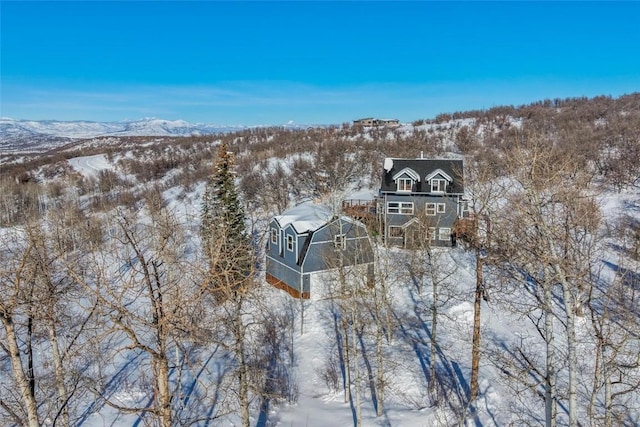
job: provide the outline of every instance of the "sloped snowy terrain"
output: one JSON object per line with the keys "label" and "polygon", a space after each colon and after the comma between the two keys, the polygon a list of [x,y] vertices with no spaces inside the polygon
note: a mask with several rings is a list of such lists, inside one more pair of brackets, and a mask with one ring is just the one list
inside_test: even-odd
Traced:
{"label": "sloped snowy terrain", "polygon": [[[370,289],[358,300],[350,293],[335,297],[336,275],[314,275],[311,300],[299,301],[265,283],[263,270],[258,273],[258,288],[245,313],[259,324],[278,318],[280,351],[288,357],[275,361],[290,381],[287,398],[279,395],[264,406],[256,396],[251,407],[251,426],[355,426],[361,405],[361,426],[517,426],[544,425],[543,368],[545,353],[544,342],[535,326],[541,312],[533,296],[521,287],[500,288],[489,267],[485,272],[487,299],[481,302],[481,327],[482,339],[478,399],[469,405],[475,276],[475,254],[463,247],[436,249],[428,256],[424,252],[385,247],[373,232],[380,272],[390,292],[384,339],[379,342],[384,356],[385,390],[383,415],[376,416],[379,394],[373,385],[377,368],[375,315],[359,321],[356,313],[369,313]],[[37,163],[22,182],[10,175],[2,200],[4,210],[29,204],[18,196],[33,190],[36,210],[55,205],[54,195],[71,198],[70,209],[57,214],[70,223],[78,207],[97,210],[79,220],[84,227],[102,221],[106,232],[95,260],[105,264],[105,283],[118,287],[139,264],[139,254],[126,253],[117,231],[117,214],[130,211],[144,228],[151,221],[150,204],[175,216],[177,227],[167,236],[183,235],[176,248],[189,272],[202,267],[191,263],[199,254],[201,200],[212,161],[196,164],[196,159],[211,159],[219,142],[218,138],[162,138],[173,133],[190,135],[191,124],[181,121],[148,120],[117,124],[41,122],[25,123],[2,118],[2,133],[28,136],[32,148],[38,148],[40,135],[50,133],[89,139],[102,132],[119,136],[78,142],[78,151],[67,151],[55,161],[63,164],[58,175]],[[301,188],[310,183],[295,179],[325,159],[331,168],[348,145],[348,154],[356,158],[362,141],[383,141],[372,150],[374,177],[365,169],[354,168],[349,187],[337,190],[330,200],[369,199],[375,194],[387,147],[399,133],[408,138],[389,150],[418,156],[428,143],[440,143],[441,155],[447,157],[461,127],[474,125],[475,118],[441,122],[345,134],[334,153],[317,141],[333,141],[333,130],[322,129],[297,139],[271,133],[259,141],[262,151],[252,151],[252,131],[228,136],[236,144],[238,164],[256,175],[244,189],[273,193],[290,181],[286,195],[290,204],[314,199]],[[98,377],[101,398],[86,389],[73,396],[78,426],[145,426],[151,419],[141,413],[154,402],[149,357],[128,347],[129,341],[120,333],[89,348],[96,359],[104,357],[104,365],[86,363],[87,378]],[[185,425],[240,426],[236,391],[226,372],[233,367],[234,359],[214,341],[171,350],[171,383],[177,387],[175,413]],[[595,353],[591,314],[585,311],[577,320],[580,383],[578,412],[581,425],[590,425],[587,408],[598,357]],[[623,188],[606,187],[597,202],[609,227],[625,216],[640,222],[640,187],[630,184]],[[607,231],[602,243],[603,253],[598,257],[599,286],[607,287],[625,270],[638,271],[638,259],[625,259],[618,238]],[[559,402],[557,420],[560,427],[568,424],[566,346],[561,314],[556,319]],[[253,199],[246,214],[257,239],[261,238],[270,217],[276,211],[274,199]],[[626,407],[616,408],[623,426],[640,425],[640,393],[632,390],[621,398]],[[345,400],[346,371],[343,356],[345,338],[355,344],[357,364],[352,364],[351,392],[358,395],[350,402]],[[416,273],[416,268],[443,271],[436,304],[430,279]],[[139,408],[134,414],[108,406],[103,398]],[[144,256],[154,243],[152,234],[140,234]],[[0,238],[9,230],[21,230],[20,218],[10,226],[0,225]],[[1,148],[18,152],[29,147],[7,142]],[[623,286],[640,289],[637,272]],[[159,135],[147,138],[118,138],[125,133]],[[330,167],[303,178],[329,177]],[[134,308],[143,303],[144,289],[129,304]],[[639,350],[637,336],[629,335],[629,348]],[[437,345],[431,341],[436,331],[432,312],[437,307]],[[248,343],[258,353],[264,346],[258,340]],[[530,312],[514,309],[515,304],[530,305]],[[0,376],[0,388],[12,382]],[[519,129],[519,120],[509,120],[509,125]],[[41,148],[53,141],[44,135]],[[638,317],[638,307],[630,307],[631,315]],[[602,393],[593,398],[599,406]],[[563,303],[559,292],[555,304]],[[5,356],[2,366],[10,369]],[[42,421],[54,425],[52,417]],[[491,131],[479,126],[479,133]],[[304,149],[292,150],[308,142]],[[198,166],[206,173],[196,174]]]}
{"label": "sloped snowy terrain", "polygon": [[[512,383],[498,356],[524,340],[532,340],[537,334],[531,323],[514,313],[497,298],[482,302],[483,353],[480,370],[480,395],[474,406],[468,407],[466,402],[471,365],[471,338],[473,322],[473,294],[475,287],[475,260],[472,253],[459,248],[436,250],[434,256],[439,269],[456,272],[440,285],[443,302],[439,307],[438,347],[434,354],[437,359],[438,373],[449,387],[445,405],[435,403],[429,392],[430,339],[432,328],[430,307],[434,305],[430,285],[421,289],[407,272],[411,267],[403,261],[409,257],[406,250],[378,246],[379,256],[388,257],[395,276],[391,290],[391,305],[396,321],[392,341],[385,343],[389,364],[384,416],[376,417],[376,398],[372,388],[367,385],[367,373],[374,356],[365,352],[363,343],[361,390],[362,426],[439,426],[460,425],[479,426],[538,425],[542,402],[533,391],[522,396],[513,393],[519,386]],[[329,274],[316,274],[312,280],[312,298],[307,301],[296,300],[262,281],[261,299],[274,312],[291,315],[293,331],[290,338],[293,351],[292,377],[297,383],[297,400],[291,403],[282,402],[271,406],[266,420],[255,414],[254,423],[260,426],[303,426],[314,427],[355,425],[356,410],[353,403],[345,403],[344,388],[333,389],[326,381],[327,363],[340,345],[336,325],[335,302],[329,289],[335,278]],[[200,186],[185,199],[176,200],[180,187],[165,191],[166,205],[173,210],[179,210],[183,222],[197,221],[198,202],[204,187]],[[90,415],[82,425],[97,426],[104,422],[116,426],[136,425],[142,421],[137,415],[123,415],[105,406],[98,414]],[[602,207],[609,215],[617,215],[640,200],[640,192],[636,189],[616,194],[610,194],[602,200]],[[84,175],[93,175],[98,170],[113,168],[103,155],[70,159],[72,166]],[[238,419],[231,415],[216,425],[237,425]],[[213,353],[205,368],[212,371],[219,361]],[[566,420],[567,407],[560,405],[559,421]],[[361,189],[355,196],[374,193],[376,189]],[[215,376],[202,375],[198,381],[215,381]],[[533,353],[542,359],[545,348],[540,347]],[[593,369],[591,360],[587,359],[582,366],[586,369]],[[639,412],[629,413],[630,420],[639,420]],[[126,361],[129,370],[135,371],[135,364]],[[579,327],[582,335],[588,327],[586,323]],[[363,336],[363,342],[371,340],[371,336]],[[528,299],[524,291],[520,299]],[[121,396],[125,400],[134,396]]]}
{"label": "sloped snowy terrain", "polygon": [[3,117],[0,121],[0,142],[17,141],[37,135],[78,139],[112,135],[131,136],[186,136],[194,134],[209,134],[234,131],[246,128],[245,126],[221,126],[199,123],[191,123],[181,120],[165,120],[153,118],[148,118],[132,121],[107,122],[71,121],[55,121],[51,120],[43,121],[19,120]]}

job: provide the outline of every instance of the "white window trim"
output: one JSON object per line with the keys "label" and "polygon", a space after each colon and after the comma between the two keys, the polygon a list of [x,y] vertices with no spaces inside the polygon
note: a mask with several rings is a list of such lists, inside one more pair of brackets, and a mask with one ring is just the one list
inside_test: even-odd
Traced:
{"label": "white window trim", "polygon": [[436,208],[436,213],[441,214],[447,213],[446,212],[446,204],[444,203],[437,203]]}
{"label": "white window trim", "polygon": [[277,246],[278,240],[278,231],[276,228],[272,228],[271,231],[271,238],[270,240],[272,244],[276,244]]}
{"label": "white window trim", "polygon": [[[425,206],[425,214],[428,216],[434,216],[436,215],[437,207],[437,203],[426,203]],[[434,213],[429,213],[432,212]]]}
{"label": "white window trim", "polygon": [[337,234],[335,235],[334,236],[334,246],[336,249],[340,249],[345,250],[346,248],[346,235],[344,234]]}
{"label": "white window trim", "polygon": [[[414,213],[414,202],[409,202],[391,201],[387,203],[387,214],[411,215],[415,214]],[[397,204],[397,207],[391,207],[390,204]]]}
{"label": "white window trim", "polygon": [[436,240],[437,235],[436,228],[437,227],[429,227],[428,230],[428,239],[431,240]]}
{"label": "white window trim", "polygon": [[438,240],[443,241],[449,241],[451,238],[451,229],[449,228],[439,228],[438,239]]}
{"label": "white window trim", "polygon": [[471,207],[469,201],[465,200],[461,200],[460,203],[460,216],[463,217],[467,217],[470,215],[471,211]]}
{"label": "white window trim", "polygon": [[[441,194],[446,193],[446,189],[448,182],[446,179],[440,179],[436,178],[430,180],[431,192],[432,193],[436,193]],[[444,183],[444,190],[440,190],[441,183]],[[436,189],[434,189],[434,184],[436,187]]]}
{"label": "white window trim", "polygon": [[[400,192],[411,192],[413,187],[413,184],[414,180],[410,178],[398,178],[397,182],[396,180],[397,186],[397,191]],[[409,182],[408,189],[404,188],[406,186],[401,186],[401,182],[406,184],[407,180]]]}
{"label": "white window trim", "polygon": [[410,168],[404,168],[393,176],[392,179],[395,181],[404,175],[408,175],[407,176],[415,181],[420,182],[420,175]]}
{"label": "white window trim", "polygon": [[287,249],[289,252],[293,252],[295,247],[294,236],[290,235],[286,235],[286,245]]}
{"label": "white window trim", "polygon": [[435,177],[439,175],[441,176],[449,182],[453,181],[452,177],[450,176],[441,169],[436,169],[436,170],[427,175],[425,178],[426,181],[429,181]]}

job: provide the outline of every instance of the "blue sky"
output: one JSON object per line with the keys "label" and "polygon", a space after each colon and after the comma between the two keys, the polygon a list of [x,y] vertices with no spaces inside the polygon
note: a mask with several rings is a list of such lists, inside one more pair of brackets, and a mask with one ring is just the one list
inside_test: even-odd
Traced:
{"label": "blue sky", "polygon": [[276,125],[292,121],[303,124],[337,124],[368,116],[410,121],[446,112],[523,104],[547,98],[606,95],[618,96],[640,90],[640,2],[581,2],[307,2],[128,1],[114,2],[82,1],[60,2],[0,1],[1,116],[22,119],[37,119],[114,121],[150,117],[225,125]]}

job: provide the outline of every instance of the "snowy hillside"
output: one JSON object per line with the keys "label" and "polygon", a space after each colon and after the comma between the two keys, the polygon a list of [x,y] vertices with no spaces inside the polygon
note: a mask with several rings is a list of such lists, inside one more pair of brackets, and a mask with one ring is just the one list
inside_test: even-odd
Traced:
{"label": "snowy hillside", "polygon": [[191,123],[181,120],[165,120],[153,118],[148,118],[132,121],[108,122],[73,121],[54,121],[50,120],[42,121],[18,120],[7,118],[0,118],[0,144],[25,142],[35,137],[52,137],[76,139],[83,138],[90,138],[100,136],[178,136],[201,135],[235,131],[246,128],[246,126],[223,126],[199,123]]}
{"label": "snowy hillside", "polygon": [[[631,427],[640,425],[640,218],[640,106],[597,108],[586,99],[567,104],[534,105],[523,111],[478,112],[392,128],[320,127],[292,131],[285,128],[248,129],[209,137],[124,136],[92,137],[51,153],[7,154],[0,170],[0,292],[0,426],[78,425],[83,427],[162,425],[287,427],[291,426],[478,427],[510,426]],[[266,282],[265,250],[274,237],[270,219],[303,202],[342,207],[344,201],[370,201],[380,188],[382,171],[391,169],[390,158],[464,158],[464,188],[470,215],[452,248],[432,248],[425,237],[416,247],[391,246],[382,236],[383,215],[365,216],[375,253],[373,282],[356,269],[338,268],[331,273],[313,275],[309,300],[296,299]],[[221,220],[208,230],[201,226],[204,202],[222,173],[240,197],[224,197],[239,204],[254,245],[256,274],[241,289],[223,285],[226,271],[212,270],[211,261],[233,261],[239,253],[202,245],[206,231],[215,243],[232,241]],[[4,118],[7,132],[24,133],[34,147],[41,132],[186,132],[190,124],[151,119],[115,128],[108,124],[21,123]],[[417,212],[411,221],[419,226],[411,237],[428,236],[429,214]],[[220,167],[221,153],[234,167]],[[381,200],[374,214],[387,212]]]}

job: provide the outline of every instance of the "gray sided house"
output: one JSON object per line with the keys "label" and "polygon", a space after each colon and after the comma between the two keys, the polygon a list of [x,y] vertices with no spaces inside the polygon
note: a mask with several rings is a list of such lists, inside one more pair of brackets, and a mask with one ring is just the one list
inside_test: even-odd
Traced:
{"label": "gray sided house", "polygon": [[387,126],[394,127],[399,126],[399,119],[388,119],[366,118],[355,120],[352,123],[356,126],[369,126],[373,127],[382,126]]}
{"label": "gray sided house", "polygon": [[297,298],[310,298],[310,274],[340,267],[359,265],[367,265],[367,275],[372,278],[374,257],[372,245],[365,226],[358,221],[346,216],[336,216],[327,207],[311,204],[303,204],[288,210],[281,215],[276,216],[270,221],[268,243],[266,253],[266,280],[275,287],[285,290]]}
{"label": "gray sided house", "polygon": [[467,204],[463,199],[464,187],[463,161],[448,159],[413,159],[387,158],[384,162],[384,167],[379,197],[382,230],[385,241],[390,244],[405,247],[413,247],[426,241],[432,246],[455,246],[455,236],[452,230],[457,219],[468,216]]}

